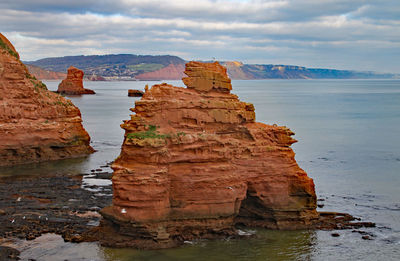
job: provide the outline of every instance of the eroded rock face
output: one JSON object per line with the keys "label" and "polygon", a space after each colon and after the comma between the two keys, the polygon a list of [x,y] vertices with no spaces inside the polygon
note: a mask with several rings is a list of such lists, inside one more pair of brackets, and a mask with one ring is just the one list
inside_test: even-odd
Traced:
{"label": "eroded rock face", "polygon": [[126,132],[121,153],[113,165],[113,205],[102,210],[104,219],[103,226],[107,232],[114,231],[118,236],[109,237],[102,243],[116,246],[153,247],[167,247],[186,240],[235,234],[234,225],[256,226],[274,229],[301,229],[310,227],[319,218],[316,209],[316,199],[313,180],[297,165],[290,145],[297,141],[291,138],[292,132],[285,127],[273,126],[255,122],[255,112],[252,103],[241,102],[236,95],[230,93],[232,86],[224,67],[217,63],[188,62],[186,66],[184,82],[188,88],[176,87],[167,84],[155,85],[148,89],[140,101],[136,101],[131,120],[125,121],[121,126]]}
{"label": "eroded rock face", "polygon": [[92,90],[83,88],[83,80],[84,72],[72,66],[68,68],[67,73],[67,78],[65,79],[59,84],[57,92],[60,93],[70,95],[92,94],[96,93]]}
{"label": "eroded rock face", "polygon": [[19,60],[19,56],[15,49],[4,36],[0,34],[0,131],[0,166],[43,161],[82,156],[94,151],[89,145],[90,137],[83,127],[79,109],[73,105],[71,101],[47,90],[46,86],[31,75],[24,64]]}

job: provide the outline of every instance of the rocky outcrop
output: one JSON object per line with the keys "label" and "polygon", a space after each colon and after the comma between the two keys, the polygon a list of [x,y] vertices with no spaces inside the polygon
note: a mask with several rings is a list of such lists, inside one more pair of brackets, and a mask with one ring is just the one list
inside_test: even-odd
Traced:
{"label": "rocky outcrop", "polygon": [[72,66],[68,68],[67,77],[66,79],[65,79],[59,84],[57,92],[60,93],[70,95],[92,94],[96,93],[92,90],[83,88],[83,80],[84,72]]}
{"label": "rocky outcrop", "polygon": [[38,80],[60,80],[66,78],[67,74],[64,73],[47,70],[45,70],[37,66],[36,66],[28,64],[26,66],[28,69],[31,75],[35,76]]}
{"label": "rocky outcrop", "polygon": [[19,60],[19,56],[14,47],[4,36],[0,34],[0,166],[52,160],[86,155],[94,151],[89,144],[90,138],[82,125],[81,113],[78,108],[73,105],[71,101],[47,90],[46,86],[30,74],[25,65]]}
{"label": "rocky outcrop", "polygon": [[142,97],[144,93],[144,92],[140,90],[130,89],[128,91],[128,96],[131,97]]}
{"label": "rocky outcrop", "polygon": [[177,87],[166,84],[154,85],[151,89],[147,89],[141,100],[135,102],[134,115],[120,126],[126,131],[120,155],[112,166],[114,171],[113,178],[113,205],[102,210],[104,230],[115,235],[107,237],[103,244],[118,246],[128,246],[152,248],[172,246],[184,240],[232,235],[236,233],[234,225],[255,226],[276,229],[302,229],[311,227],[318,218],[313,180],[296,164],[294,151],[289,146],[297,141],[290,137],[294,134],[287,128],[255,122],[255,112],[252,103],[241,102],[236,95],[230,93],[232,87],[225,68],[218,63],[188,62],[186,66],[184,82],[187,88]]}
{"label": "rocky outcrop", "polygon": [[135,76],[136,79],[143,80],[175,80],[180,79],[184,76],[184,72],[185,68],[184,64],[169,64],[169,65],[156,71],[143,73]]}

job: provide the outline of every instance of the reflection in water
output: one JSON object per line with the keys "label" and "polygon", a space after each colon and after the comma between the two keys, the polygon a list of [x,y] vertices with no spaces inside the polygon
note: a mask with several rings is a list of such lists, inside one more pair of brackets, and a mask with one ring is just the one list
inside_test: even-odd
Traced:
{"label": "reflection in water", "polygon": [[198,241],[192,244],[187,244],[181,248],[150,251],[143,251],[128,249],[114,249],[104,248],[104,257],[109,261],[114,260],[124,261],[133,260],[158,260],[162,261],[169,260],[205,260],[206,257],[209,260],[224,260],[228,261],[235,260],[306,260],[310,259],[315,243],[316,236],[314,231],[274,231],[259,229],[254,237],[246,239],[216,240],[206,241]]}
{"label": "reflection in water", "polygon": [[9,176],[19,177],[30,176],[36,176],[41,177],[51,175],[51,176],[58,175],[73,175],[82,174],[86,168],[89,156],[85,157],[60,160],[38,163],[34,163],[21,165],[10,167],[0,167],[0,177]]}
{"label": "reflection in water", "polygon": [[32,241],[18,240],[13,243],[6,244],[12,247],[17,245],[22,251],[20,258],[23,260],[33,259],[46,261],[71,260],[127,261],[134,260],[169,261],[178,260],[222,260],[220,261],[242,260],[308,260],[312,257],[313,249],[315,245],[316,233],[312,231],[271,231],[258,229],[255,237],[245,239],[207,240],[192,242],[178,248],[160,250],[146,251],[131,249],[116,249],[100,247],[97,243],[83,243],[77,244],[65,242],[61,236],[53,234],[46,234]]}

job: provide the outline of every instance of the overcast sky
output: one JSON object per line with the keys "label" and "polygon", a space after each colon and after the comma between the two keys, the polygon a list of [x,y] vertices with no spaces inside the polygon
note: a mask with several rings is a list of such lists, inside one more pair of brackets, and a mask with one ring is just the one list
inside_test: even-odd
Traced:
{"label": "overcast sky", "polygon": [[269,1],[255,0],[111,0],[0,0],[0,30],[15,45],[23,60],[34,60],[47,57],[77,55],[131,53],[136,54],[166,54],[177,55],[187,60],[209,60],[214,57],[218,60],[237,60],[245,63],[280,64],[287,64],[311,67],[365,70],[400,73],[400,0],[275,0]]}

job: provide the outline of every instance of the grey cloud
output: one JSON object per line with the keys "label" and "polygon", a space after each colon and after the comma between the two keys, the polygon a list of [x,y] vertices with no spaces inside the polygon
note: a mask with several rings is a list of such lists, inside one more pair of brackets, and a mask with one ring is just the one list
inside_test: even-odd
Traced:
{"label": "grey cloud", "polygon": [[[333,67],[350,69],[400,71],[399,47],[400,39],[400,15],[396,16],[396,1],[383,1],[379,6],[372,1],[357,0],[353,1],[335,0],[324,1],[310,0],[256,1],[198,0],[194,2],[181,0],[173,1],[147,0],[103,1],[84,0],[78,1],[36,1],[21,0],[0,3],[2,10],[0,21],[3,31],[17,46],[23,59],[28,60],[52,56],[87,54],[122,53],[157,54],[179,54],[186,59],[208,59],[215,57],[225,60],[237,59],[244,62],[277,63],[286,63],[316,67]],[[391,67],[387,68],[382,64],[386,58]]]}
{"label": "grey cloud", "polygon": [[[0,2],[0,8],[30,11],[35,12],[59,12],[82,13],[90,12],[104,14],[120,14],[144,17],[175,18],[175,17],[202,20],[217,21],[221,20],[234,21],[264,22],[273,21],[300,21],[309,20],[323,16],[335,15],[354,12],[364,6],[373,6],[370,10],[360,13],[360,15],[375,16],[373,11],[377,7],[382,10],[375,14],[395,13],[395,10],[387,10],[380,8],[381,4],[377,5],[375,1],[355,0],[351,1],[345,0],[337,0],[333,1],[329,0],[322,1],[318,0],[277,0],[267,1],[255,0],[251,1],[207,0],[188,1],[178,0],[174,1],[154,0],[117,0],[113,1],[99,0],[61,0],[57,1],[43,0],[32,1],[30,0]],[[398,4],[396,0],[388,1],[383,0],[387,3],[382,6],[390,5],[398,8]]]}

